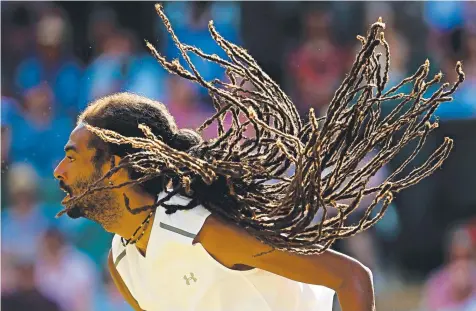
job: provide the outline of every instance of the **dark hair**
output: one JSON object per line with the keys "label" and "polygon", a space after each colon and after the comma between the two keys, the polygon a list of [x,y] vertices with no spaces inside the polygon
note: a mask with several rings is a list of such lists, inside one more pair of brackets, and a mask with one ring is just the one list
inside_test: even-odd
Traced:
{"label": "dark hair", "polygon": [[[198,132],[217,121],[218,137],[200,144],[200,148],[192,148],[186,152],[174,148],[176,130],[167,113],[152,115],[146,107],[137,110],[138,116],[130,113],[126,104],[120,110],[125,123],[142,131],[143,137],[121,135],[125,130],[113,125],[114,130],[88,125],[88,129],[105,141],[121,145],[131,145],[139,151],[126,156],[100,180],[83,194],[71,199],[70,203],[92,192],[121,187],[126,184],[139,184],[170,173],[174,187],[164,198],[149,206],[130,208],[128,198],[124,196],[126,208],[134,214],[164,206],[168,213],[192,208],[200,204],[216,215],[243,228],[258,239],[276,249],[308,254],[322,253],[337,239],[346,238],[369,228],[381,219],[396,193],[418,182],[438,169],[448,156],[454,143],[447,137],[422,166],[415,167],[406,177],[400,174],[417,155],[429,134],[439,124],[431,117],[440,104],[452,100],[451,96],[464,79],[461,63],[457,63],[458,80],[451,86],[446,82],[431,95],[425,95],[430,87],[439,83],[442,77],[441,73],[428,81],[429,61],[425,62],[416,73],[387,90],[390,50],[382,32],[385,25],[380,20],[372,25],[366,38],[358,36],[362,46],[350,71],[335,93],[325,117],[317,119],[312,109],[307,122],[301,120],[292,101],[244,49],[224,39],[210,23],[209,28],[212,37],[226,53],[229,59],[207,54],[195,47],[184,44],[177,38],[161,6],[156,5],[157,11],[190,70],[186,69],[179,61],[167,61],[150,43],[146,43],[162,66],[171,73],[195,82],[208,90],[217,111],[199,127]],[[419,141],[411,154],[381,185],[367,189],[368,180],[404,147],[414,140]],[[189,58],[190,52],[224,67],[229,81],[205,81]],[[144,173],[143,177],[127,182],[122,185],[100,186],[99,182],[125,166]],[[372,194],[376,196],[357,224],[349,224],[345,221],[360,204],[363,197]],[[185,206],[173,206],[164,204],[176,193],[184,193],[193,199]],[[97,115],[102,115],[117,103],[107,98],[102,103],[93,105],[91,110],[98,109]],[[394,99],[402,100],[387,116],[381,116],[381,104]],[[360,169],[358,165],[368,153],[378,149],[373,158]],[[403,84],[414,83],[410,94],[399,93]],[[385,62],[380,61],[382,55],[374,50],[379,44],[384,46]],[[224,126],[223,119],[226,113],[232,116],[232,126]],[[328,209],[335,209],[337,216],[328,219]],[[254,89],[242,88],[247,81]],[[111,115],[111,122],[116,122],[116,116]],[[314,223],[315,216],[320,218],[319,223]]]}
{"label": "dark hair", "polygon": [[[104,97],[92,102],[78,118],[78,123],[84,123],[96,127],[113,131],[127,137],[145,137],[144,132],[137,126],[140,124],[147,124],[150,128],[153,134],[160,138],[171,147],[177,150],[186,151],[202,142],[200,135],[192,130],[188,129],[178,129],[174,119],[167,110],[163,104],[135,94],[127,93],[119,93]],[[102,166],[112,155],[116,155],[122,158],[128,155],[138,152],[140,149],[132,147],[130,144],[118,144],[104,141],[97,136],[95,134],[88,145],[96,149],[96,153],[93,160],[95,165],[98,167]],[[144,182],[138,185],[147,193],[153,195],[163,190],[163,178],[159,177]],[[132,168],[127,168],[131,179],[138,179],[144,175]]]}

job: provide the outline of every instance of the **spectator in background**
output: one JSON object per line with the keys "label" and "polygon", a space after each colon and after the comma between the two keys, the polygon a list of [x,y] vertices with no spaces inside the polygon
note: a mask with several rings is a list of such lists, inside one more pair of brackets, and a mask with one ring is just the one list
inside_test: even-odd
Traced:
{"label": "spectator in background", "polygon": [[315,9],[310,9],[305,13],[304,20],[304,39],[302,43],[291,56],[289,60],[289,69],[293,78],[293,84],[296,105],[301,112],[306,112],[313,106],[319,115],[325,114],[328,106],[339,82],[342,79],[346,64],[346,55],[344,51],[334,44],[331,35],[331,28],[330,28],[332,17],[328,11],[323,11]]}
{"label": "spectator in background", "polygon": [[455,71],[455,63],[461,59],[466,78],[459,91],[455,95],[453,101],[441,104],[435,114],[442,119],[461,119],[476,118],[476,103],[474,99],[476,95],[476,32],[474,27],[475,23],[469,17],[472,15],[476,16],[476,6],[464,3],[453,3],[449,4],[433,4],[428,8],[437,8],[441,9],[449,7],[458,12],[451,16],[447,16],[440,11],[434,16],[427,15],[430,21],[436,21],[439,23],[430,23],[436,36],[438,41],[435,47],[438,53],[440,66],[448,81],[453,83],[457,78]]}
{"label": "spectator in background", "polygon": [[35,279],[42,293],[57,303],[63,310],[74,311],[88,311],[93,310],[94,295],[96,291],[96,270],[93,262],[85,255],[77,250],[65,240],[63,234],[58,230],[54,228],[49,228],[43,236],[40,245],[40,254],[35,262]]}
{"label": "spectator in background", "polygon": [[475,28],[474,32],[467,31],[466,33],[465,40],[465,47],[466,57],[464,65],[465,65],[465,70],[472,84],[476,83],[476,30]]}
{"label": "spectator in background", "polygon": [[[34,250],[41,233],[36,231],[37,226],[45,227],[46,222],[55,221],[63,233],[79,247],[99,262],[107,255],[106,250],[110,242],[110,236],[85,219],[73,222],[64,219],[54,220],[54,216],[63,208],[59,204],[57,183],[51,176],[51,168],[48,164],[54,167],[57,160],[63,157],[63,147],[68,138],[67,133],[62,132],[65,126],[71,126],[71,120],[66,117],[51,119],[53,115],[49,105],[51,94],[47,85],[31,89],[26,96],[24,111],[18,110],[15,102],[2,99],[2,207],[6,208],[3,214],[2,223],[2,233],[6,233],[4,245],[15,250],[17,245],[23,243],[14,238],[16,236],[25,238],[26,247],[17,250],[26,250],[30,252]],[[6,169],[11,157],[17,163],[11,173]],[[34,189],[34,193],[24,194],[20,188],[27,186]],[[18,212],[17,206],[20,210],[23,205],[32,212]],[[54,197],[54,202],[47,202],[48,196]],[[92,236],[96,243],[88,243]],[[14,152],[9,152],[10,144]],[[40,193],[43,201],[39,201]],[[64,194],[60,191],[59,195]]]}
{"label": "spectator in background", "polygon": [[45,82],[51,87],[55,97],[57,106],[55,110],[61,113],[66,113],[73,116],[77,113],[75,104],[77,100],[78,91],[78,87],[81,75],[81,70],[80,66],[69,50],[66,42],[67,36],[67,22],[65,16],[58,9],[54,9],[47,12],[39,21],[36,27],[36,50],[33,56],[24,60],[19,66],[16,71],[15,77],[17,90],[22,94],[35,87]]}
{"label": "spectator in background", "polygon": [[1,303],[3,310],[10,311],[24,311],[28,310],[43,311],[61,311],[57,304],[40,293],[35,283],[34,276],[34,268],[32,263],[20,260],[15,262],[13,271],[16,281],[16,287],[14,291],[6,295],[2,295]]}
{"label": "spectator in background", "polygon": [[95,9],[89,16],[88,27],[88,36],[90,47],[93,56],[97,57],[101,54],[103,50],[103,46],[110,37],[118,30],[119,26],[117,20],[117,15],[115,11],[106,6]]}
{"label": "spectator in background", "polygon": [[[472,112],[471,115],[472,118],[476,118],[476,54],[476,28],[472,30],[468,27],[465,31],[464,36],[463,48],[464,50],[464,57],[463,62],[466,75],[465,83],[462,90],[460,90],[460,94],[461,100],[471,107]],[[473,6],[476,12],[476,6]]]}
{"label": "spectator in background", "polygon": [[[377,2],[373,3],[367,2],[365,5],[366,11],[365,22],[366,26],[375,23],[379,17],[382,17],[386,27],[384,32],[385,34],[385,39],[388,43],[390,47],[391,59],[389,71],[390,71],[390,75],[387,87],[389,89],[408,76],[408,61],[410,53],[410,47],[404,35],[399,31],[399,27],[395,24],[395,12],[392,8],[390,3],[386,2]],[[385,49],[382,45],[376,47],[377,51],[385,55]],[[384,70],[386,58],[382,57],[381,59],[382,71]],[[356,51],[360,50],[361,44],[359,41]]]}
{"label": "spectator in background", "polygon": [[95,310],[106,311],[132,311],[132,307],[126,302],[114,283],[110,274],[106,266],[103,267],[101,289],[97,292],[96,296],[95,305]]}
{"label": "spectator in background", "polygon": [[[385,38],[389,45],[390,46],[391,60],[389,68],[389,79],[385,88],[384,91],[387,91],[391,88],[397,85],[405,78],[409,75],[409,68],[408,70],[410,55],[410,48],[406,39],[394,26],[391,25],[385,29]],[[382,117],[384,117],[390,113],[402,100],[392,100],[381,103],[382,113]],[[411,91],[412,85],[411,84],[407,84],[402,87],[400,92],[408,93]],[[403,114],[410,107],[411,103],[407,103],[398,115]],[[381,57],[380,61],[382,66],[382,71],[385,70],[385,64],[386,60],[385,57]],[[379,45],[376,49],[384,55],[385,55],[384,47]]]}
{"label": "spectator in background", "polygon": [[14,118],[10,121],[12,137],[11,152],[11,157],[14,162],[27,162],[33,165],[41,177],[51,178],[51,172],[59,161],[63,156],[63,147],[68,138],[67,133],[72,127],[72,120],[66,116],[56,114],[54,107],[54,96],[49,86],[44,84],[31,88],[25,95],[22,113]]}
{"label": "spectator in background", "polygon": [[134,46],[135,38],[132,33],[122,30],[118,30],[108,36],[104,41],[99,43],[100,54],[87,68],[81,82],[79,98],[79,110],[83,110],[89,102],[95,99],[121,90],[125,79],[125,73],[128,68],[130,60],[134,52]]}
{"label": "spectator in background", "polygon": [[423,17],[430,28],[435,31],[442,32],[448,31],[459,27],[463,25],[464,21],[465,2],[451,1],[444,2],[434,1],[429,1],[424,3]]}
{"label": "spectator in background", "polygon": [[152,55],[149,50],[139,50],[131,59],[125,78],[124,84],[121,90],[133,93],[163,102],[166,100],[169,93],[167,86],[166,77],[169,75]]}
{"label": "spectator in background", "polygon": [[[399,83],[408,76],[409,72],[408,68],[411,52],[408,41],[395,24],[395,14],[389,2],[367,2],[365,5],[365,24],[368,25],[375,23],[379,17],[382,17],[386,26],[385,33],[385,38],[390,48],[391,60],[389,68],[389,79],[384,92],[388,90]],[[388,115],[401,100],[384,101],[381,105],[382,109],[382,117]],[[385,69],[385,64],[387,60],[385,57],[385,50],[384,46],[380,45],[376,47],[376,51],[382,53],[380,60],[382,73]],[[402,87],[401,92],[408,93],[413,85],[407,84]],[[362,47],[360,41],[357,45],[356,52]],[[404,108],[400,113],[403,113],[407,110]],[[410,102],[407,106],[408,108],[411,104]]]}
{"label": "spectator in background", "polygon": [[34,42],[34,33],[33,29],[35,16],[35,9],[38,9],[38,3],[24,3],[11,1],[2,3],[1,13],[2,43],[1,56],[2,54],[1,83],[1,88],[2,96],[14,96],[14,82],[12,78],[19,63],[23,61],[29,55],[32,48],[32,42]]}
{"label": "spectator in background", "polygon": [[8,173],[8,189],[10,201],[10,205],[2,212],[1,222],[2,242],[2,254],[7,254],[14,257],[19,260],[26,260],[36,257],[41,236],[45,231],[48,225],[48,220],[43,216],[42,211],[43,207],[38,198],[38,177],[33,167],[28,164],[22,163],[12,165]]}
{"label": "spectator in background", "polygon": [[8,168],[9,162],[9,158],[11,141],[11,137],[10,128],[2,124],[1,127],[1,180],[3,181],[1,185],[1,195],[2,199],[1,206],[2,210],[5,206],[5,203],[7,195],[6,188],[7,190],[6,183],[6,172]]}
{"label": "spectator in background", "polygon": [[[170,112],[173,116],[179,128],[188,128],[195,129],[199,127],[208,117],[212,116],[214,112],[213,107],[207,107],[199,98],[196,85],[177,76],[171,76],[167,79],[167,83],[169,94],[166,104]],[[216,127],[212,126],[204,131],[204,138],[208,139],[216,136]]]}
{"label": "spectator in background", "polygon": [[469,32],[476,33],[476,3],[473,1],[469,1],[465,3],[463,14],[463,15],[465,22],[465,26],[464,26]]}
{"label": "spectator in background", "polygon": [[6,175],[11,158],[11,126],[10,122],[12,113],[19,111],[17,109],[18,107],[16,101],[13,100],[2,95],[1,102],[1,111],[0,115],[1,121],[1,172],[1,178],[2,182],[0,186],[1,188],[1,208],[4,209],[8,195],[6,190],[7,178],[7,173]]}
{"label": "spectator in background", "polygon": [[164,101],[167,95],[164,79],[166,72],[141,42],[143,49],[138,45],[136,35],[128,30],[121,29],[115,12],[107,7],[101,7],[90,15],[88,34],[89,33],[90,48],[93,50],[94,60],[88,67],[81,84],[81,94],[79,100],[79,109],[83,110],[89,101],[116,91],[127,91],[151,98],[155,100]]}
{"label": "spectator in background", "polygon": [[163,100],[167,97],[164,85],[165,71],[151,55],[150,52],[139,52],[137,48],[137,39],[135,34],[126,30],[116,30],[112,33],[104,34],[99,43],[100,55],[89,65],[81,82],[81,89],[79,99],[79,110],[83,110],[90,101],[109,94],[121,91],[127,91],[158,100]]}
{"label": "spectator in background", "polygon": [[[244,1],[240,3],[240,35],[248,52],[257,62],[260,66],[278,85],[285,86],[288,82],[287,72],[284,67],[283,61],[291,48],[296,47],[296,42],[300,39],[295,35],[299,32],[300,26],[300,12],[305,2],[297,1],[276,1],[271,5],[264,1]],[[349,4],[346,4],[345,8],[349,8]]]}
{"label": "spectator in background", "polygon": [[[168,97],[165,103],[173,116],[179,128],[188,128],[196,130],[200,126],[217,111],[210,105],[201,100],[195,84],[180,77],[176,76],[171,76],[167,79]],[[213,121],[202,133],[202,138],[207,139],[217,138],[218,133],[217,126],[217,122]],[[232,121],[231,113],[227,113],[223,119],[223,124],[225,131],[230,128]],[[248,137],[254,135],[254,131],[250,127],[243,133]],[[243,87],[248,90],[252,90],[252,86],[248,83],[244,83]],[[246,120],[241,113],[239,116],[240,122],[245,122]],[[244,92],[242,96],[248,96]],[[239,80],[236,84],[240,84]]]}
{"label": "spectator in background", "polygon": [[428,27],[428,34],[427,38],[428,46],[428,50],[432,51],[432,58],[440,63],[444,62],[444,60],[448,55],[450,49],[454,48],[455,41],[451,39],[452,34],[459,32],[464,25],[465,22],[464,17],[465,3],[456,1],[429,1],[424,3],[423,12],[423,17]]}
{"label": "spectator in background", "polygon": [[16,280],[17,276],[15,272],[15,267],[14,263],[17,261],[12,254],[10,255],[2,250],[1,255],[1,263],[0,267],[1,271],[1,279],[0,277],[1,284],[0,289],[2,298],[7,296],[15,292],[17,288]]}
{"label": "spectator in background", "polygon": [[[239,4],[232,2],[207,2],[198,1],[194,2],[167,2],[165,6],[165,13],[169,16],[174,27],[174,31],[183,43],[199,47],[204,52],[210,54],[215,54],[227,58],[226,54],[211,37],[208,28],[208,22],[212,19],[217,30],[225,39],[229,40],[235,44],[240,44],[239,28],[240,12]],[[215,78],[222,78],[224,75],[224,70],[217,64],[204,60],[192,53],[189,53],[190,59],[205,80],[212,80]],[[173,41],[166,31],[161,22],[160,32],[165,34],[165,41],[166,45],[161,47],[165,50],[165,56],[170,59],[181,58],[180,54]],[[199,89],[200,94],[205,96],[209,93],[203,88]],[[188,65],[181,61],[185,68],[189,68]]]}
{"label": "spectator in background", "polygon": [[14,98],[5,96],[2,95],[1,100],[1,118],[2,126],[9,127],[12,125],[10,124],[12,120],[13,119],[21,114],[21,108],[18,102]]}
{"label": "spectator in background", "polygon": [[[476,104],[474,99],[476,95],[475,84],[475,77],[468,74],[467,79],[462,85],[460,90],[452,96],[454,101],[443,103],[439,106],[435,113],[441,120],[448,120],[461,119],[476,118]],[[458,60],[451,57],[447,57],[443,59],[442,67],[442,71],[445,75],[446,81],[453,83],[457,80],[457,75],[455,71],[455,65]],[[466,70],[466,62],[463,62],[464,70]],[[471,66],[467,69],[471,70]]]}
{"label": "spectator in background", "polygon": [[450,233],[449,242],[447,246],[447,262],[444,266],[433,273],[426,282],[423,298],[423,310],[428,311],[470,311],[475,310],[476,306],[476,245],[475,240],[472,240],[467,226],[459,226]]}
{"label": "spectator in background", "polygon": [[[460,60],[464,55],[464,47],[467,35],[475,32],[476,28],[475,15],[476,17],[476,5],[471,2],[445,1],[444,2],[434,1],[424,2],[423,16],[429,31],[429,35],[427,36],[428,48],[432,53],[432,58],[443,64],[446,57],[453,58]],[[467,72],[466,63],[464,63],[464,69],[467,75],[472,73]]]}

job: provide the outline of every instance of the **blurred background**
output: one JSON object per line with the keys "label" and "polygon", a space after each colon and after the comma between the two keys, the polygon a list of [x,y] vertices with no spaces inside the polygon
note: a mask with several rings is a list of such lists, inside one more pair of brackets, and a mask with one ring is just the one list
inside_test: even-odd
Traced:
{"label": "blurred background", "polygon": [[[415,165],[422,162],[448,135],[455,140],[454,150],[441,169],[429,178],[401,193],[380,223],[370,230],[337,244],[336,249],[356,257],[373,270],[377,295],[377,310],[408,311],[476,311],[476,2],[166,2],[165,7],[178,36],[183,42],[197,46],[208,53],[223,54],[208,34],[207,24],[212,18],[218,30],[226,38],[245,47],[268,74],[282,86],[303,114],[312,106],[322,115],[353,61],[360,44],[355,38],[358,34],[364,35],[369,25],[382,16],[387,25],[385,33],[391,49],[390,85],[413,73],[427,58],[431,61],[431,76],[441,70],[451,83],[457,78],[454,69],[457,60],[463,61],[466,80],[452,102],[443,104],[436,112],[441,121],[440,126],[428,139]],[[155,12],[153,2],[15,2],[1,1],[1,16],[1,298],[3,310],[123,311],[130,310],[116,290],[106,270],[106,259],[111,237],[98,226],[85,220],[54,219],[63,195],[53,177],[53,169],[63,156],[63,149],[78,114],[92,99],[118,91],[130,91],[159,100],[168,107],[181,127],[195,128],[214,111],[206,92],[197,86],[167,74],[149,54],[143,40],[147,39],[170,59],[180,57]],[[204,79],[224,77],[220,67],[192,57]],[[373,183],[383,179],[411,152],[405,148],[398,157],[374,177]],[[382,111],[390,111],[395,104],[388,101]],[[214,133],[210,131],[204,134],[210,138]]]}

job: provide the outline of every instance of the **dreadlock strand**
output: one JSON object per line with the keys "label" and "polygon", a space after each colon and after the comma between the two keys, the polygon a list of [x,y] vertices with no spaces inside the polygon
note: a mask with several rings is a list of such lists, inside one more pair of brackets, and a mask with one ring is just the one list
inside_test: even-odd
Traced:
{"label": "dreadlock strand", "polygon": [[[297,122],[298,127],[292,131],[298,130],[301,126],[300,119],[295,106],[291,103],[289,99],[274,81],[273,81],[262,71],[258,67],[250,55],[235,45],[224,39],[215,29],[212,22],[210,22],[208,27],[213,38],[217,43],[227,54],[227,55],[237,63],[239,63],[238,58],[243,61],[252,68],[254,72],[258,74],[257,76],[253,74],[253,72],[246,67],[242,67],[251,80],[252,80],[254,85],[259,87],[272,99],[271,89],[267,88],[264,83],[268,82],[269,86],[278,94],[283,101],[284,106],[280,107],[290,112],[286,117],[293,117],[291,124],[295,124]],[[263,77],[263,81],[259,80]],[[257,77],[254,79],[251,77]]]}

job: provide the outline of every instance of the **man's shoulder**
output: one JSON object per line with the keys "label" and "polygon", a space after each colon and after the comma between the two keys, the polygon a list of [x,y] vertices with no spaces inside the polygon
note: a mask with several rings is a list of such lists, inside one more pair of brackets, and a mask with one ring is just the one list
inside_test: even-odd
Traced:
{"label": "man's shoulder", "polygon": [[213,255],[220,256],[222,254],[226,254],[229,260],[233,261],[246,254],[260,251],[265,246],[244,229],[233,223],[224,220],[212,214],[208,217],[198,235],[196,241],[202,244],[205,249]]}
{"label": "man's shoulder", "polygon": [[232,224],[221,219],[213,214],[211,214],[206,220],[194,241],[194,243],[200,243],[207,252],[217,261],[226,267],[231,268],[237,264],[240,264],[240,257],[244,254],[249,243],[246,242],[248,237],[247,232],[236,225]]}
{"label": "man's shoulder", "polygon": [[225,240],[230,237],[236,235],[242,235],[246,234],[244,230],[239,227],[235,224],[225,221],[214,214],[210,214],[205,221],[196,239],[200,242],[205,242],[208,240],[215,240],[213,241],[221,240]]}

